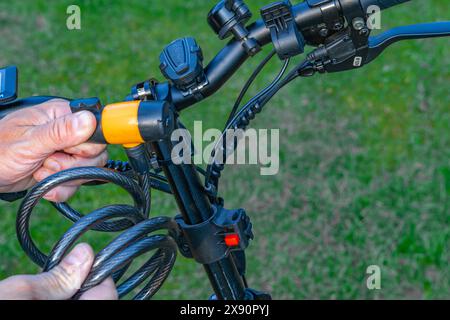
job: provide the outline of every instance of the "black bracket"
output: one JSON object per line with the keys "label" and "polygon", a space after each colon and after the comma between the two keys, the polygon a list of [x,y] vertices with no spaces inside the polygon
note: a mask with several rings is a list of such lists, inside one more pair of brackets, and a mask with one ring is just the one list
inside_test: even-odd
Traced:
{"label": "black bracket", "polygon": [[342,12],[347,22],[346,27],[337,33],[332,35],[325,39],[323,46],[318,47],[313,53],[308,56],[309,60],[318,66],[322,67],[325,72],[337,72],[356,69],[362,67],[366,64],[366,60],[368,49],[368,41],[371,31],[367,24],[368,15],[363,10],[358,0],[341,0],[340,3]]}
{"label": "black bracket", "polygon": [[175,218],[180,228],[180,234],[177,239],[178,245],[183,256],[194,259],[201,264],[210,264],[218,261],[226,257],[232,253],[243,252],[248,246],[250,240],[254,237],[252,231],[252,225],[249,218],[243,209],[233,210],[228,210],[222,207],[214,206],[214,213],[211,218],[199,224],[193,225],[188,225],[180,215]]}
{"label": "black bracket", "polygon": [[156,100],[156,94],[155,87],[158,83],[159,82],[155,79],[153,78],[140,83],[139,83],[135,85],[131,88],[131,95],[133,100],[139,100],[143,101],[148,100]]}
{"label": "black bracket", "polygon": [[267,5],[261,9],[261,16],[267,28],[270,29],[272,41],[279,57],[279,58],[283,60],[296,55],[303,53],[305,45],[305,40],[297,26],[292,11],[292,6],[289,0],[284,0]]}
{"label": "black bracket", "polygon": [[[198,95],[200,90],[208,84],[208,81],[205,74],[203,66],[203,55],[200,47],[194,38],[190,37],[185,37],[175,40],[166,46],[160,56],[160,69],[165,78],[172,82],[183,94],[184,96],[193,95]],[[196,96],[199,101],[202,97]]]}
{"label": "black bracket", "polygon": [[[272,300],[272,299],[271,295],[265,292],[258,291],[254,289],[250,288],[245,288],[245,293],[244,300],[251,301],[265,301]],[[211,295],[209,299],[210,301],[214,301],[218,300],[217,296],[214,294],[212,295]]]}
{"label": "black bracket", "polygon": [[246,51],[251,56],[253,56],[261,50],[260,46],[254,38],[249,37],[249,32],[245,25],[249,20],[251,18],[252,14],[248,7],[243,0],[222,0],[208,13],[208,22],[211,27],[217,34],[221,40],[225,39],[232,36],[237,40],[239,40]]}

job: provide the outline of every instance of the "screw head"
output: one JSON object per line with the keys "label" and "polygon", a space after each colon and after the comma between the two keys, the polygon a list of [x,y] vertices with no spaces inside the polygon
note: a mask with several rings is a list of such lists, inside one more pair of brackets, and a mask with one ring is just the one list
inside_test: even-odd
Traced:
{"label": "screw head", "polygon": [[359,32],[361,36],[368,36],[370,32],[369,33],[369,29],[365,27],[366,28],[364,28]]}
{"label": "screw head", "polygon": [[352,22],[353,28],[358,31],[363,30],[361,29],[365,28],[365,20],[363,18],[359,17],[355,18],[354,18]]}
{"label": "screw head", "polygon": [[327,28],[323,28],[319,30],[319,34],[321,37],[325,37],[327,36],[329,32]]}
{"label": "screw head", "polygon": [[333,29],[335,30],[339,30],[343,28],[343,24],[340,22],[336,22],[335,24],[334,22]]}

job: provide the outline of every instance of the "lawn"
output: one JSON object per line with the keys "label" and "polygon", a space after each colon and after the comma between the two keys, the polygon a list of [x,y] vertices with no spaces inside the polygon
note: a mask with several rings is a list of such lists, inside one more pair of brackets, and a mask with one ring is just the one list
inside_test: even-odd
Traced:
{"label": "lawn", "polygon": [[[275,176],[260,176],[258,166],[233,166],[227,168],[220,187],[228,208],[244,207],[251,216],[256,237],[248,250],[248,281],[254,289],[267,290],[277,299],[415,299],[450,298],[449,251],[450,231],[450,78],[449,39],[438,39],[398,43],[369,66],[354,72],[316,76],[296,81],[280,93],[252,125],[256,128],[280,128],[280,173]],[[20,97],[37,94],[73,97],[99,96],[104,103],[121,100],[128,92],[131,85],[150,77],[162,78],[158,68],[158,56],[163,47],[173,39],[188,35],[195,36],[208,61],[223,45],[206,24],[206,14],[215,1],[194,0],[184,1],[101,0],[69,1],[20,0],[0,3],[0,66],[15,64],[20,68]],[[263,56],[252,58],[217,95],[184,112],[181,117],[189,128],[195,120],[203,120],[203,127],[221,128],[240,88]],[[0,203],[0,279],[18,273],[34,273],[38,270],[21,250],[15,235],[15,217],[18,204]],[[212,292],[202,267],[179,256],[172,274],[157,295],[158,299],[207,298]],[[415,1],[383,13],[383,29],[405,24],[449,19],[450,2],[437,0]],[[42,248],[47,251],[70,225],[44,202],[36,212],[32,222],[32,234]],[[84,213],[103,205],[130,201],[122,191],[110,186],[83,188],[70,202]],[[152,216],[175,215],[177,211],[173,198],[155,192]],[[82,27],[81,31],[67,31],[66,26],[66,7],[75,2],[81,7]],[[382,273],[382,290],[368,290],[366,286],[366,268],[370,265],[379,265]],[[82,238],[98,250],[113,236],[92,232]],[[258,80],[252,93],[269,81],[281,65],[275,59]],[[255,14],[266,1],[246,0]],[[119,148],[110,148],[111,158],[124,158]]]}

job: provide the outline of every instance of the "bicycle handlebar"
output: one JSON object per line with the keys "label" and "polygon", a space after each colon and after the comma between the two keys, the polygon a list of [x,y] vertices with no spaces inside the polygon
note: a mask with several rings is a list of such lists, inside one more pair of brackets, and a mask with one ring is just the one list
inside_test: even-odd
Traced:
{"label": "bicycle handlebar", "polygon": [[[250,56],[238,40],[232,40],[215,56],[205,69],[206,77],[210,83],[200,90],[199,94],[204,98],[212,95],[219,89]],[[320,6],[325,1],[305,1],[292,7],[293,15],[297,26],[300,30],[304,30],[313,26],[322,24],[328,19],[327,14]],[[269,29],[265,25],[261,18],[248,27],[249,33],[248,38],[253,38],[258,42],[261,47],[271,43],[271,34]],[[192,95],[188,96],[184,95],[181,91],[176,88],[172,87],[170,92],[172,101],[177,110],[181,110],[198,102],[198,98]],[[374,5],[378,6],[383,10],[411,0],[358,0],[359,4],[365,13],[369,6]],[[336,0],[329,2],[334,2],[341,16],[344,14],[344,10],[349,7],[352,0]],[[156,87],[157,93],[164,97],[168,92],[164,84]],[[305,36],[306,43],[309,44],[315,42],[306,35]]]}
{"label": "bicycle handlebar", "polygon": [[[369,33],[361,36],[361,31],[355,27],[355,20],[367,15],[367,10],[372,4],[384,9],[410,1],[408,0],[307,0],[291,7],[293,19],[298,30],[303,34],[305,43],[319,48],[312,54],[308,55],[308,59],[316,59],[319,64],[325,63],[326,59],[333,61],[338,60],[333,57],[332,53],[336,54],[336,43],[343,46],[338,53],[339,58],[345,57],[342,63],[331,63],[331,67],[325,68],[321,71],[335,72],[354,69],[372,61],[378,55],[389,45],[399,40],[415,38],[423,38],[437,36],[450,36],[450,22],[445,22],[438,24],[428,24],[397,28],[375,37],[369,37]],[[77,110],[86,109],[96,114],[99,121],[97,133],[92,137],[94,142],[133,145],[145,141],[147,137],[156,133],[145,127],[153,122],[158,137],[165,135],[173,125],[174,117],[173,113],[169,112],[166,102],[171,103],[176,111],[180,111],[199,102],[215,93],[239,68],[252,54],[246,49],[241,40],[236,38],[228,43],[210,62],[204,69],[204,75],[207,80],[207,84],[197,88],[195,94],[187,94],[178,87],[170,82],[158,83],[153,86],[153,97],[156,102],[129,103],[133,98],[127,97],[126,102],[103,107],[102,112],[99,100],[86,108],[81,102],[81,108],[76,107]],[[259,19],[247,27],[248,33],[245,37],[253,40],[261,47],[273,42],[273,35],[263,19]],[[51,97],[33,97],[2,105],[0,109],[0,118],[13,111],[49,100]],[[310,30],[322,25],[333,23],[340,20],[347,21],[348,27],[344,27],[344,22],[329,38],[317,40],[318,35]],[[116,133],[111,129],[107,136],[101,131],[112,127],[101,119],[106,112],[112,124],[118,128]],[[133,132],[134,140],[115,138],[123,132]],[[357,66],[357,58],[365,61]],[[120,123],[125,123],[134,127],[125,127]],[[122,116],[131,116],[126,119]]]}

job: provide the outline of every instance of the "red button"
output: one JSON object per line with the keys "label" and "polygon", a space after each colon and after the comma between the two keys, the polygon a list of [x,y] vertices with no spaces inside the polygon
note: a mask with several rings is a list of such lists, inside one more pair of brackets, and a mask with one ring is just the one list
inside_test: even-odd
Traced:
{"label": "red button", "polygon": [[229,234],[225,236],[225,244],[229,247],[234,247],[239,245],[239,243],[240,239],[238,234]]}

